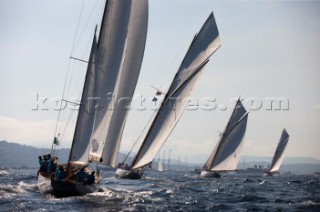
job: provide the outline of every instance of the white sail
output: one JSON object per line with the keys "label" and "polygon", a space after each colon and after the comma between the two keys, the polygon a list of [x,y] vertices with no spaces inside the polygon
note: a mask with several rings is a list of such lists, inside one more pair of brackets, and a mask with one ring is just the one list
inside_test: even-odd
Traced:
{"label": "white sail", "polygon": [[163,166],[161,161],[159,158],[158,165],[158,171],[162,172],[163,170]]}
{"label": "white sail", "polygon": [[120,0],[107,1],[106,11],[100,34],[98,47],[100,55],[99,60],[99,70],[98,95],[101,106],[95,113],[94,127],[91,140],[90,160],[98,161],[105,165],[115,166],[121,138],[128,110],[138,78],[142,61],[146,39],[148,18],[148,4],[147,0],[136,1]]}
{"label": "white sail", "polygon": [[137,1],[131,0],[107,0],[105,8],[98,43],[94,40],[91,53],[82,99],[85,100],[91,97],[95,100],[95,110],[91,111],[93,103],[86,105],[81,105],[80,107],[76,129],[70,157],[70,160],[83,162],[94,161],[102,162],[102,164],[110,166],[115,166],[121,138],[130,104],[140,72],[145,46],[147,32],[148,16],[148,0],[142,0]]}
{"label": "white sail", "polygon": [[77,161],[87,163],[88,161],[89,148],[88,148],[93,126],[94,117],[93,104],[92,98],[95,96],[96,90],[95,85],[97,81],[97,73],[96,58],[98,55],[97,49],[96,36],[94,38],[91,50],[85,81],[84,87],[81,100],[82,100],[79,109],[75,132],[71,149],[70,156],[69,160],[73,161]]}
{"label": "white sail", "polygon": [[204,170],[209,171],[227,171],[236,169],[240,159],[240,156],[243,144],[243,138],[245,134],[247,123],[248,114],[244,107],[239,98],[228,123],[225,130],[220,139],[218,143],[215,147],[209,158],[204,166]]}
{"label": "white sail", "polygon": [[213,14],[212,12],[196,37],[195,36],[183,61],[182,62],[180,67],[174,78],[172,83],[150,128],[142,144],[138,153],[131,164],[134,170],[143,167],[152,162],[152,161],[170,134],[180,118],[184,110],[188,103],[187,99],[191,96],[191,94],[194,89],[199,77],[208,61],[208,58],[221,46],[219,34]]}
{"label": "white sail", "polygon": [[272,161],[271,167],[269,172],[275,172],[279,170],[284,158],[284,151],[287,145],[289,139],[289,135],[285,129],[283,129],[282,134],[280,139],[276,150]]}

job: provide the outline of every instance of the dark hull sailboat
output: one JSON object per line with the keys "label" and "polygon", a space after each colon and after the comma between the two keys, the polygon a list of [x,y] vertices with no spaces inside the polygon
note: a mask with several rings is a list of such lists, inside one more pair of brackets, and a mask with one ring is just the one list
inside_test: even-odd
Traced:
{"label": "dark hull sailboat", "polygon": [[141,173],[137,171],[127,170],[119,168],[116,171],[115,175],[117,178],[130,179],[135,179],[133,180],[141,179],[142,175]]}
{"label": "dark hull sailboat", "polygon": [[[200,76],[203,72],[205,67],[208,62],[211,55],[221,46],[219,34],[213,13],[211,13],[199,32],[194,38],[176,74],[152,123],[136,156],[135,156],[131,165],[131,170],[124,170],[120,168],[116,171],[116,176],[122,178],[128,178],[132,176],[130,179],[134,179],[139,176],[141,177],[146,169],[150,166],[155,157],[167,139],[182,115],[184,110],[188,104],[188,101],[179,101],[190,98],[192,92],[195,88]],[[132,172],[131,175],[127,173]],[[139,173],[137,175],[133,173]]]}
{"label": "dark hull sailboat", "polygon": [[[40,172],[38,179],[39,190],[44,193],[47,192],[61,196],[76,195],[81,195],[97,191],[99,183],[99,176],[96,174],[94,182],[87,183],[88,175],[93,172],[88,168],[89,162],[93,162],[107,166],[115,167],[121,138],[128,113],[129,110],[121,104],[117,104],[121,99],[126,98],[132,99],[133,94],[138,80],[144,52],[146,40],[148,20],[148,0],[108,0],[106,2],[98,39],[94,36],[88,63],[86,75],[73,140],[69,157],[68,163],[59,165],[58,169],[63,171],[63,176],[58,177],[53,173]],[[96,107],[88,102],[98,97],[100,101],[105,107]],[[84,169],[83,177],[84,181],[77,179],[77,173]],[[109,102],[110,93],[115,101]]]}

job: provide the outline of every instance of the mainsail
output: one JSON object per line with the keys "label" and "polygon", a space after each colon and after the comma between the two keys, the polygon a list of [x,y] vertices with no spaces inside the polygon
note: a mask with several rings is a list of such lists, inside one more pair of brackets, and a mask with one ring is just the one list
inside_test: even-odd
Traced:
{"label": "mainsail", "polygon": [[148,16],[148,0],[142,0],[136,1],[132,0],[108,0],[106,3],[98,42],[94,39],[92,46],[86,79],[82,97],[82,103],[80,106],[78,118],[70,156],[70,160],[75,161],[80,161],[86,163],[90,160],[100,162],[104,165],[115,166],[118,152],[128,110],[137,82],[144,52],[147,32]]}
{"label": "mainsail", "polygon": [[240,155],[242,148],[243,142],[243,138],[245,134],[248,116],[247,112],[243,106],[240,99],[237,102],[226,128],[221,137],[204,166],[203,170],[210,171],[226,171],[235,170],[240,159]]}
{"label": "mainsail", "polygon": [[132,163],[133,169],[138,169],[150,164],[162,146],[165,142],[180,118],[184,110],[188,103],[187,99],[191,96],[192,91],[193,91],[200,76],[209,60],[209,57],[221,46],[219,34],[213,14],[212,12],[198,34],[194,38],[185,57],[182,62],[178,71],[175,76],[171,85],[160,107],[138,152]]}
{"label": "mainsail", "polygon": [[269,172],[271,173],[274,172],[278,171],[284,158],[284,154],[283,154],[286,147],[289,139],[289,135],[285,129],[283,129],[282,134],[275,152],[272,162],[271,167]]}

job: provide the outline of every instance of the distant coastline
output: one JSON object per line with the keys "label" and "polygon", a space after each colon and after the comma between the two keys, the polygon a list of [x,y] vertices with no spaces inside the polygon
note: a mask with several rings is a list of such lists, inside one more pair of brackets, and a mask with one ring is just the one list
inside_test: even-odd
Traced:
{"label": "distant coastline", "polygon": [[[34,168],[38,167],[38,156],[50,153],[51,149],[47,148],[38,148],[26,145],[19,144],[6,141],[2,140],[0,143],[0,166],[2,169],[9,168]],[[282,166],[281,167],[281,172],[291,172],[295,174],[307,174],[311,173],[320,172],[320,160],[310,157],[286,157]],[[239,170],[243,169],[252,168],[260,168],[262,169],[267,168],[271,160],[271,157],[262,157],[246,156],[242,156],[238,168]],[[204,164],[194,163],[191,162],[191,156],[188,156],[188,162],[186,163],[171,158],[170,163],[170,170],[181,170],[190,171],[196,168],[201,168]],[[56,153],[59,158],[59,162],[66,162],[70,150],[65,148],[61,148],[63,149],[58,149]],[[118,157],[118,161],[122,161],[125,156],[125,153],[120,153]],[[153,168],[157,167],[158,159],[154,159]],[[164,165],[168,167],[166,160]],[[130,163],[130,157],[127,162]],[[207,157],[204,154],[203,157]]]}

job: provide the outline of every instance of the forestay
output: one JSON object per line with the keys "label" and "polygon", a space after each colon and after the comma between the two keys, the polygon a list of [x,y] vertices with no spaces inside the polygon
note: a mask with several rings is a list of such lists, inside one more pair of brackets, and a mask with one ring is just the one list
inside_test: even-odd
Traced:
{"label": "forestay", "polygon": [[283,129],[282,134],[280,139],[276,150],[273,158],[270,170],[270,172],[275,172],[279,170],[281,165],[284,158],[284,151],[287,145],[289,139],[289,135],[285,129]]}
{"label": "forestay", "polygon": [[240,98],[237,102],[226,128],[221,137],[207,161],[204,166],[204,170],[213,171],[224,171],[235,170],[240,159],[240,154],[242,149],[243,143],[243,138],[245,134],[247,124],[248,114],[242,104]]}
{"label": "forestay", "polygon": [[[115,166],[121,138],[130,103],[135,89],[139,74],[145,46],[147,32],[148,16],[148,0],[133,1],[125,0],[108,0],[105,7],[104,15],[100,30],[99,41],[96,48],[96,52],[92,47],[92,54],[95,58],[95,62],[89,67],[94,66],[98,71],[91,76],[94,80],[86,80],[85,85],[93,83],[93,95],[95,103],[95,109],[93,114],[87,115],[91,120],[82,125],[87,125],[85,132],[81,132],[75,135],[71,158],[71,160],[77,160],[87,162],[89,154],[89,160],[101,162],[105,165],[111,166]],[[81,126],[82,121],[77,121],[76,131],[86,127]],[[89,99],[84,94],[82,100]],[[80,109],[79,120],[82,115]],[[90,123],[93,127],[88,126]],[[77,147],[80,143],[81,147]]]}
{"label": "forestay", "polygon": [[182,62],[180,67],[174,78],[172,83],[150,128],[142,144],[138,153],[134,159],[132,166],[135,169],[143,167],[152,162],[152,161],[170,134],[180,118],[184,110],[188,103],[188,99],[191,95],[202,72],[204,67],[207,63],[209,57],[221,46],[219,34],[213,14],[212,12],[196,37],[195,36],[183,61]]}

